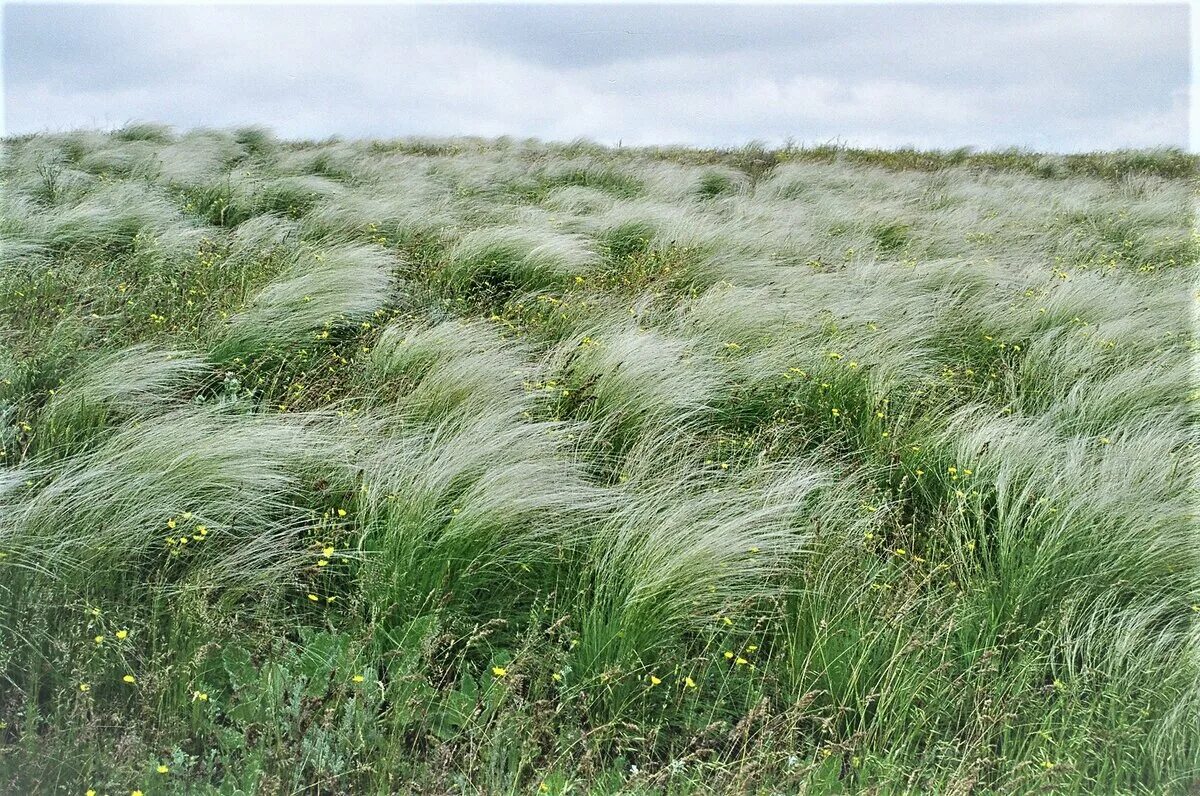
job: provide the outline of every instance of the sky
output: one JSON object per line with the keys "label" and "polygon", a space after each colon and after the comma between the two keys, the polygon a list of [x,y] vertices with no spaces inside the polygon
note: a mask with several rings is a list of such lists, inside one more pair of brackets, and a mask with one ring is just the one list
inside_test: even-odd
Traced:
{"label": "sky", "polygon": [[1190,77],[1189,10],[1186,4],[1126,5],[631,5],[118,5],[5,4],[2,24],[5,133],[115,127],[133,121],[163,122],[181,129],[257,124],[289,138],[505,135],[564,141],[585,138],[607,144],[737,146],[751,141],[884,147],[996,149],[1011,146],[1061,152],[1129,147],[1188,146]]}

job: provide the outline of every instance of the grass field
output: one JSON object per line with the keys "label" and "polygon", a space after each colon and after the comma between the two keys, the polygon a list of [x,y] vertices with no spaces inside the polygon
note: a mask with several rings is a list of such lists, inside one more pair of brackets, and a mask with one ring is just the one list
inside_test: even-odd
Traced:
{"label": "grass field", "polygon": [[139,124],[115,132],[38,135],[5,141],[0,243],[0,792],[49,794],[622,793],[1193,793],[1200,784],[1200,545],[1197,538],[1196,158],[1173,150],[1065,156],[747,148],[730,151],[622,149],[505,140],[284,142],[259,129],[181,133]]}

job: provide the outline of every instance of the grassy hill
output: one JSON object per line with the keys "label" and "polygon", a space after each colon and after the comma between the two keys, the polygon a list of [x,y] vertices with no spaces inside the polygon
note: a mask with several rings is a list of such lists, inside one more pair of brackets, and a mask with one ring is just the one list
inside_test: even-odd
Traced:
{"label": "grassy hill", "polygon": [[1200,782],[1200,562],[1196,517],[1196,158],[1174,151],[1089,154],[867,152],[843,149],[637,150],[505,140],[283,142],[258,129],[181,133],[142,124],[117,131],[38,135],[5,141],[0,236],[0,792],[41,794],[548,793],[1188,793]]}

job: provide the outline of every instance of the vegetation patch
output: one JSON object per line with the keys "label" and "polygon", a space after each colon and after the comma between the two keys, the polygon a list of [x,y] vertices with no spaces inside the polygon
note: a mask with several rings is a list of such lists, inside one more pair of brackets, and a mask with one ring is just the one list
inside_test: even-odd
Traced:
{"label": "vegetation patch", "polygon": [[0,180],[0,792],[105,794],[486,793],[1194,793],[1200,786],[1200,592],[1196,523],[1195,157],[1171,150],[1064,155],[745,147],[735,150],[633,149],[481,139],[283,142],[261,128],[180,133],[152,124],[107,133],[83,131],[6,139]]}

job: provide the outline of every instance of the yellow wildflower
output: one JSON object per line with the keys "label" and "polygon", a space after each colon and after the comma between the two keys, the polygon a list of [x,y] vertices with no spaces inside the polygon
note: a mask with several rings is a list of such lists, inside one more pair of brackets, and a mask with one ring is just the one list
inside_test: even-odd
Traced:
{"label": "yellow wildflower", "polygon": [[79,690],[85,693],[90,691],[90,684],[84,682],[79,684]]}
{"label": "yellow wildflower", "polygon": [[165,774],[169,773],[170,768],[166,765],[159,765],[156,770],[160,774]]}
{"label": "yellow wildflower", "polygon": [[652,686],[657,686],[662,682],[660,678],[652,674],[648,677]]}
{"label": "yellow wildflower", "polygon": [[506,668],[498,666],[493,666],[491,670],[494,677],[498,678],[502,678],[506,676],[507,672]]}
{"label": "yellow wildflower", "polygon": [[360,683],[364,682],[364,676],[360,674],[355,674],[352,679],[354,683]]}
{"label": "yellow wildflower", "polygon": [[128,637],[128,632],[125,628],[115,633],[115,637],[119,640],[123,640]]}
{"label": "yellow wildflower", "polygon": [[136,678],[132,675],[127,674],[123,676],[122,681],[128,684],[132,684],[136,683]]}
{"label": "yellow wildflower", "polygon": [[686,676],[683,681],[685,688],[696,688],[696,683],[690,676]]}

